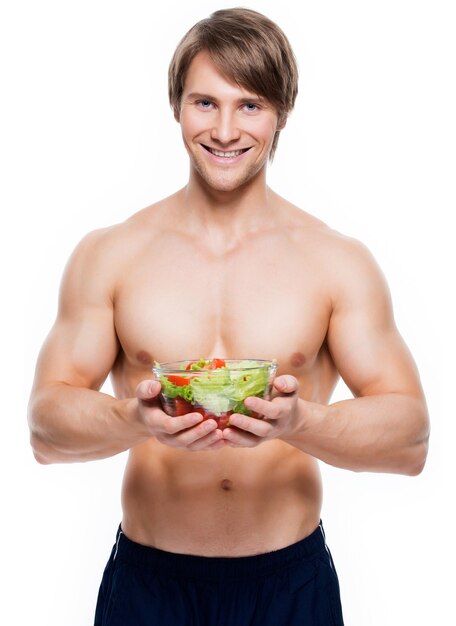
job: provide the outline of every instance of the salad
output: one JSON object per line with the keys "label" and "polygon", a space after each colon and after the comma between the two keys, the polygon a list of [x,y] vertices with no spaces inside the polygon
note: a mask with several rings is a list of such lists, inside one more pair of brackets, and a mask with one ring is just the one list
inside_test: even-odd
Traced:
{"label": "salad", "polygon": [[239,413],[255,417],[261,416],[245,407],[244,400],[251,395],[268,399],[272,383],[277,367],[277,360],[226,360],[217,358],[209,359],[201,358],[196,361],[179,361],[172,363],[154,363],[153,372],[161,384],[160,398],[165,412],[171,415],[176,416],[191,412],[200,412],[207,419],[211,418],[217,421],[219,428],[224,428],[228,423],[230,414]]}

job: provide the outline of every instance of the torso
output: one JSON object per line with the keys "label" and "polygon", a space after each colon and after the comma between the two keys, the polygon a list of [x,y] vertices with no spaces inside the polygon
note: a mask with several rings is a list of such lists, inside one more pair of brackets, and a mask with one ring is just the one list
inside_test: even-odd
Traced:
{"label": "torso", "polygon": [[[335,234],[319,221],[282,200],[279,223],[249,235],[225,252],[214,252],[202,239],[181,229],[174,219],[176,199],[169,199],[137,214],[125,224],[121,271],[115,295],[115,326],[121,349],[111,374],[117,397],[132,397],[139,381],[150,378],[152,363],[203,357],[278,359],[278,375],[288,373],[298,378],[301,398],[327,404],[339,378],[325,342],[332,305],[325,279],[328,263],[325,249]],[[317,460],[279,440],[267,441],[254,448],[228,448],[213,451],[189,452],[172,448],[152,439],[130,450],[122,492],[123,532],[135,541],[169,551],[201,555],[236,556],[266,552],[284,547],[310,534],[319,523],[322,494]]]}

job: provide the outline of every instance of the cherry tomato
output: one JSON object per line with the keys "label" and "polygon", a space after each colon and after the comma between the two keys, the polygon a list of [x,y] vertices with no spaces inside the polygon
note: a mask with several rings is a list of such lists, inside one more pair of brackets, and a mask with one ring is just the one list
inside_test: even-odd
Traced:
{"label": "cherry tomato", "polygon": [[188,377],[184,377],[176,375],[168,375],[167,377],[170,382],[177,386],[184,386],[189,384],[192,378]]}
{"label": "cherry tomato", "polygon": [[178,396],[174,398],[173,407],[173,417],[184,415],[188,413],[194,412],[192,404],[188,402],[184,399]]}
{"label": "cherry tomato", "polygon": [[210,364],[209,363],[208,369],[216,369],[221,368],[226,366],[226,362],[222,359],[214,358]]}
{"label": "cherry tomato", "polygon": [[233,411],[228,411],[226,414],[221,416],[217,418],[219,430],[220,429],[222,430],[227,427],[229,420],[230,417],[233,413]]}

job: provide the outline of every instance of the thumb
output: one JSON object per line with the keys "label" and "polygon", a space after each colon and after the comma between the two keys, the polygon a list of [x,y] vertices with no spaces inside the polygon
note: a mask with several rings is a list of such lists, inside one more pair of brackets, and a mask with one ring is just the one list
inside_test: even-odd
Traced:
{"label": "thumb", "polygon": [[157,396],[161,388],[160,382],[153,380],[143,380],[136,388],[136,395],[138,399],[143,400],[148,400]]}
{"label": "thumb", "polygon": [[288,393],[293,393],[297,391],[299,386],[298,380],[294,376],[290,375],[283,375],[278,377],[274,381],[274,386],[279,392]]}

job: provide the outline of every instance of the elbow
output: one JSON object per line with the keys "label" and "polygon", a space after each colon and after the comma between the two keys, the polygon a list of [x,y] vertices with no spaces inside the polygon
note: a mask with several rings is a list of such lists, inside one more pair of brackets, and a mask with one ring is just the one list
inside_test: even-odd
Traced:
{"label": "elbow", "polygon": [[51,464],[52,461],[47,457],[42,454],[42,453],[35,449],[33,449],[33,454],[36,461],[41,465],[47,465]]}
{"label": "elbow", "polygon": [[48,448],[37,434],[32,432],[30,438],[30,443],[35,460],[41,465],[48,465],[56,461],[52,460],[52,456],[49,452]]}
{"label": "elbow", "polygon": [[35,460],[41,465],[47,465],[53,463],[52,455],[50,447],[46,442],[45,430],[41,424],[37,409],[31,401],[28,410],[28,422],[30,433],[30,443]]}
{"label": "elbow", "polygon": [[404,469],[404,474],[412,477],[420,475],[423,471],[426,463],[428,451],[428,437],[415,446],[410,456],[410,459],[407,465]]}
{"label": "elbow", "polygon": [[419,420],[418,418],[414,436],[415,438],[415,443],[411,447],[409,451],[407,469],[404,473],[410,476],[418,476],[423,472],[427,459],[429,446],[430,428],[430,424],[428,412],[424,403],[423,405]]}

